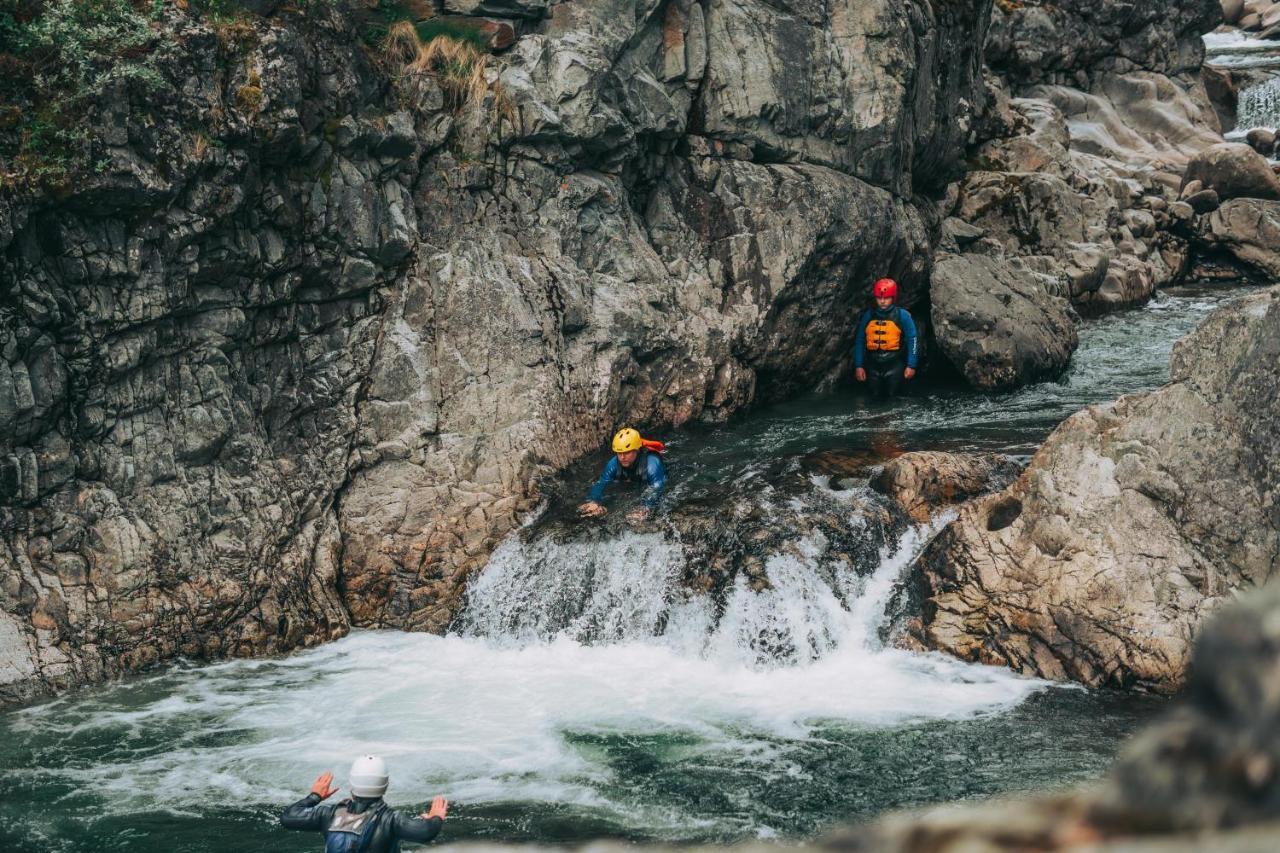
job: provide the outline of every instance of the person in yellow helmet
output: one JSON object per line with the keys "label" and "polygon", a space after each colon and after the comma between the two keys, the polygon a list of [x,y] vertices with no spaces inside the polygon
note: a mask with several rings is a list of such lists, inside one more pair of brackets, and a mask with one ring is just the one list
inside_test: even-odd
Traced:
{"label": "person in yellow helmet", "polygon": [[578,507],[579,514],[586,517],[600,517],[608,512],[603,503],[606,491],[611,482],[644,483],[643,506],[628,514],[628,519],[635,520],[643,518],[656,509],[666,485],[666,471],[660,455],[665,449],[661,442],[643,439],[638,431],[626,426],[615,434],[612,441],[613,455],[601,475],[591,488],[587,501]]}

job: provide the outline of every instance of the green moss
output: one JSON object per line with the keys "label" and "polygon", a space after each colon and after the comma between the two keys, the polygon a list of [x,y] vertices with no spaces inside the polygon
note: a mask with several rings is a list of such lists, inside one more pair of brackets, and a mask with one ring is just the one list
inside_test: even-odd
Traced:
{"label": "green moss", "polygon": [[470,43],[480,51],[487,51],[487,44],[484,35],[473,26],[462,25],[456,22],[444,20],[426,20],[416,24],[415,28],[420,39],[425,43],[429,42],[438,37],[445,37],[457,41]]}

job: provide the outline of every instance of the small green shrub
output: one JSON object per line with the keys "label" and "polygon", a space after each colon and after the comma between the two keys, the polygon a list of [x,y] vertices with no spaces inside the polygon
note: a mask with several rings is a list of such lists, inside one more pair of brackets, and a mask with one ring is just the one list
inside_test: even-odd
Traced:
{"label": "small green shrub", "polygon": [[13,128],[0,128],[0,164],[7,184],[63,184],[78,164],[88,164],[91,144],[83,119],[89,105],[121,82],[148,90],[166,85],[150,58],[159,39],[144,16],[127,0],[10,0],[0,12],[0,69],[3,100],[19,105],[22,115]]}

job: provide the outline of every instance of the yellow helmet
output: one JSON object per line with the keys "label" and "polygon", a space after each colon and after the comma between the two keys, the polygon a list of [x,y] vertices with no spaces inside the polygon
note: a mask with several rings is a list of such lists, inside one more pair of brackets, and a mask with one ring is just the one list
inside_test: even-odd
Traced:
{"label": "yellow helmet", "polygon": [[620,453],[639,450],[642,446],[642,440],[638,431],[633,428],[627,427],[619,430],[613,438],[612,443],[612,450],[616,453]]}

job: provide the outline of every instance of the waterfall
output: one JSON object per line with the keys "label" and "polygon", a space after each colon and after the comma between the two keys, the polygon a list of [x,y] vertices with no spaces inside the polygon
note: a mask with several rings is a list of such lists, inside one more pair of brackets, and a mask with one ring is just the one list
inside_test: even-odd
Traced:
{"label": "waterfall", "polygon": [[547,536],[529,542],[513,536],[496,551],[485,571],[471,586],[458,633],[511,646],[559,639],[588,644],[652,642],[680,655],[697,656],[729,666],[771,667],[814,663],[844,645],[872,649],[899,577],[935,528],[914,528],[880,554],[879,565],[869,577],[843,562],[832,571],[822,559],[826,544],[821,534],[806,536],[794,548],[766,559],[767,588],[753,589],[745,577],[738,576],[722,602],[681,587],[685,558],[682,547],[657,533],[626,533],[615,539],[586,542],[558,542]]}
{"label": "waterfall", "polygon": [[1280,78],[1274,78],[1262,84],[1246,89],[1240,93],[1237,111],[1237,131],[1245,131],[1258,127],[1274,129],[1280,128]]}

